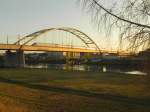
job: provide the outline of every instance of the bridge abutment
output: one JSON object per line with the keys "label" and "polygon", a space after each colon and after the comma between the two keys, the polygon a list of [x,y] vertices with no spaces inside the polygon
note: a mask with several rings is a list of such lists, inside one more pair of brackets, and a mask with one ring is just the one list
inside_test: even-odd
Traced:
{"label": "bridge abutment", "polygon": [[5,59],[5,66],[8,67],[24,67],[25,66],[25,62],[24,51],[18,50],[15,52],[13,52],[9,50],[7,52],[6,50]]}

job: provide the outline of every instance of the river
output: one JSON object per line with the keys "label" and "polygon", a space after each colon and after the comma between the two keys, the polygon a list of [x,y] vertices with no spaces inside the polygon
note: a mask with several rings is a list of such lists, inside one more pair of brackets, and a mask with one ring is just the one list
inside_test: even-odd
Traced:
{"label": "river", "polygon": [[106,72],[121,73],[127,74],[138,75],[147,75],[148,73],[147,71],[143,71],[143,70],[136,67],[132,67],[120,66],[112,66],[96,65],[75,65],[59,64],[39,64],[35,65],[27,65],[24,67],[29,68],[42,68],[56,70],[63,70],[78,71],[86,71],[101,72]]}

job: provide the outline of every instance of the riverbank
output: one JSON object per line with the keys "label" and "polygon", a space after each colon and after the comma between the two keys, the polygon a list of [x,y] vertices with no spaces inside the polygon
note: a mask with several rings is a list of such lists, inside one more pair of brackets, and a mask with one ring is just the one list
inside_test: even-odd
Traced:
{"label": "riverbank", "polygon": [[150,110],[150,82],[147,76],[133,75],[117,73],[104,73],[100,72],[70,71],[57,70],[43,69],[0,69],[0,111],[3,112],[149,112]]}

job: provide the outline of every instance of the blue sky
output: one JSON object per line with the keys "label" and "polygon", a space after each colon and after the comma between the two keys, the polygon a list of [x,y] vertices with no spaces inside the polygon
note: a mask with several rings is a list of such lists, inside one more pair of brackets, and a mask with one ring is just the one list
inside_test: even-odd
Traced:
{"label": "blue sky", "polygon": [[77,0],[0,0],[0,42],[5,42],[6,40],[6,36],[8,35],[10,41],[14,41],[18,35],[24,36],[31,33],[41,29],[53,27],[73,27],[81,30],[87,34],[102,47],[104,47],[108,45],[113,46],[114,43],[110,44],[110,42],[107,42],[107,44],[102,44],[108,39],[104,38],[106,39],[102,38],[104,37],[103,33],[97,31],[97,29],[91,22],[90,14],[87,14],[81,10],[81,7],[77,4]]}

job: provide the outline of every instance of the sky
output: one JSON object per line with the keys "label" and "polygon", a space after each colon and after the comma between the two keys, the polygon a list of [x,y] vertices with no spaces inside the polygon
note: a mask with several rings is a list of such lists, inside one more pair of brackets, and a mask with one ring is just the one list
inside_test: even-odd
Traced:
{"label": "sky", "polygon": [[72,27],[78,29],[82,31],[92,38],[101,48],[106,48],[106,47],[110,49],[118,44],[115,44],[118,42],[114,41],[110,41],[114,39],[108,39],[108,37],[104,37],[104,33],[97,30],[96,26],[93,25],[91,20],[90,15],[83,11],[82,9],[77,2],[77,0],[0,0],[0,43],[6,42],[7,40],[7,35],[8,37],[10,42],[14,42],[16,39],[18,35],[24,36],[26,35],[42,29],[54,27]]}

